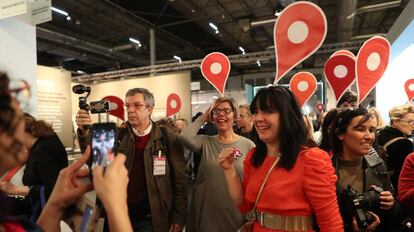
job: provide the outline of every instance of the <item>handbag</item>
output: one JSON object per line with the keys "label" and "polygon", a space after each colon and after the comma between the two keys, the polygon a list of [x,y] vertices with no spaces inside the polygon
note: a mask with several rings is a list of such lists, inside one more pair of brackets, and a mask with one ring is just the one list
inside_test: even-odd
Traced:
{"label": "handbag", "polygon": [[277,164],[279,160],[279,157],[277,157],[277,158],[267,173],[265,178],[259,190],[253,209],[246,214],[247,223],[246,221],[237,231],[238,232],[252,232],[253,230],[253,224],[256,222],[257,218],[257,213],[256,208],[262,192],[267,181],[271,173]]}

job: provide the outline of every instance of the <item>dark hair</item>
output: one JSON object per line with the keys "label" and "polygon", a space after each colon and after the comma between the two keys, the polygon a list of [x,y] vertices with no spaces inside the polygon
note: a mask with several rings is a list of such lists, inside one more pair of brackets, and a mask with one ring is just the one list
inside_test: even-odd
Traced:
{"label": "dark hair", "polygon": [[[284,87],[280,86],[272,86],[261,89],[255,96],[250,106],[251,114],[256,114],[259,109],[265,112],[276,112],[280,114],[279,128],[280,150],[281,155],[280,157],[279,166],[289,170],[293,167],[300,151],[304,146],[308,146],[307,141],[307,131],[300,108],[295,97],[291,91]],[[267,148],[265,143],[259,139],[256,144],[256,149],[252,157],[252,166],[259,167],[264,161],[267,154]]]}
{"label": "dark hair", "polygon": [[357,102],[357,99],[358,97],[356,93],[352,91],[348,91],[343,94],[343,95],[339,100],[337,104],[337,108],[339,108],[342,104],[346,102],[348,103]]}
{"label": "dark hair", "polygon": [[25,125],[25,132],[26,132],[37,138],[47,137],[52,135],[55,134],[55,133],[51,125],[42,120],[37,120],[31,115],[27,113],[24,113]]}
{"label": "dark hair", "polygon": [[322,139],[320,143],[319,147],[327,152],[330,152],[331,150],[329,135],[329,129],[331,125],[337,116],[339,112],[337,108],[330,110],[326,115],[322,123],[321,129],[322,135]]}
{"label": "dark hair", "polygon": [[369,119],[373,117],[372,116],[368,111],[367,109],[363,108],[359,108],[355,109],[348,109],[343,111],[338,114],[332,125],[331,129],[329,133],[330,142],[333,153],[336,156],[341,156],[343,153],[343,149],[342,142],[338,137],[339,135],[344,134],[346,133],[347,129],[351,122],[354,118],[359,116],[363,116],[361,120],[359,121],[357,126],[358,126],[364,123]]}
{"label": "dark hair", "polygon": [[9,93],[9,83],[10,81],[6,73],[0,72],[0,131],[3,131],[9,133],[9,134],[14,133],[14,129],[12,126],[12,122],[15,115],[15,111],[14,110],[11,106],[11,97]]}

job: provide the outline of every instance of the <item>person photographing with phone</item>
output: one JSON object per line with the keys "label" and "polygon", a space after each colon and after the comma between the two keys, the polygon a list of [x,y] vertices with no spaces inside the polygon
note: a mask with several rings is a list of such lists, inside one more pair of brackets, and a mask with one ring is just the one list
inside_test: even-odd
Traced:
{"label": "person photographing with phone", "polygon": [[[185,224],[186,216],[187,192],[187,181],[185,175],[185,165],[183,153],[183,148],[176,135],[156,125],[150,118],[154,107],[154,95],[145,88],[134,88],[127,91],[125,99],[125,107],[128,117],[124,128],[118,128],[116,135],[117,151],[126,154],[125,166],[128,168],[129,180],[127,198],[128,203],[129,217],[135,231],[146,231],[163,232],[167,231],[176,232],[181,231]],[[88,129],[92,122],[88,111],[80,109],[76,117],[76,122],[79,128],[79,143],[84,149],[90,137],[90,130]]]}

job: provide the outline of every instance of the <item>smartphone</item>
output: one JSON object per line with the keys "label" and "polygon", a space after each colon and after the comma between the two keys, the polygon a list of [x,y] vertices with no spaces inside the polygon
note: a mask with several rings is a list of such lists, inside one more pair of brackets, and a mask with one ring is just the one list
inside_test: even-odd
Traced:
{"label": "smartphone", "polygon": [[98,165],[105,167],[109,166],[109,165],[113,160],[116,153],[116,149],[115,145],[116,141],[116,127],[115,123],[97,123],[92,125],[91,130],[91,150],[92,156],[91,169]]}
{"label": "smartphone", "polygon": [[80,228],[80,232],[84,232],[88,231],[88,226],[91,219],[91,217],[93,213],[93,207],[87,204],[86,204],[84,212],[82,216]]}

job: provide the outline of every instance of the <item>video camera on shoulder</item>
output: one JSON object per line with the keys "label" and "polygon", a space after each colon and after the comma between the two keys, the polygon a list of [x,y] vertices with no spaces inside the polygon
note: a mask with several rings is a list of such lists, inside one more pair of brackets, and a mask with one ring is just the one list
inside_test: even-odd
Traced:
{"label": "video camera on shoulder", "polygon": [[78,94],[78,95],[86,93],[86,95],[84,96],[80,96],[79,99],[79,108],[84,110],[89,111],[93,114],[106,113],[112,110],[113,110],[117,109],[117,105],[106,100],[93,101],[88,104],[87,99],[89,96],[91,92],[91,88],[88,86],[86,86],[79,84],[72,87],[72,89],[73,93]]}
{"label": "video camera on shoulder", "polygon": [[360,194],[349,185],[343,192],[345,203],[348,209],[351,213],[356,219],[359,229],[366,229],[374,220],[373,216],[367,211],[373,211],[380,208],[380,194],[383,190],[382,188],[376,187],[362,194]]}

